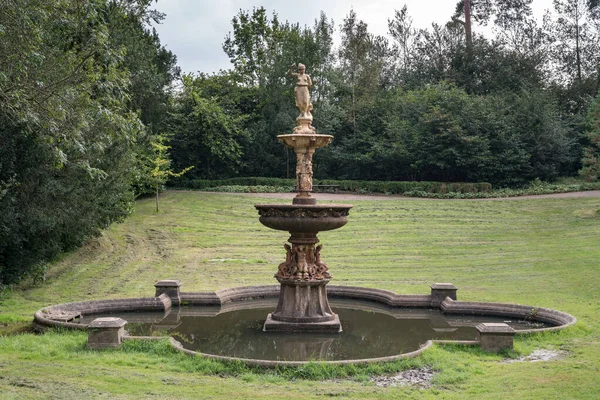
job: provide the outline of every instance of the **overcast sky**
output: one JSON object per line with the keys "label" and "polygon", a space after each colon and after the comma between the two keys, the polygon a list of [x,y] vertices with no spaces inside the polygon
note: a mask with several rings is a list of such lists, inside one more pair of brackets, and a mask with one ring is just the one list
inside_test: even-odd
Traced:
{"label": "overcast sky", "polygon": [[[366,22],[372,34],[387,35],[387,20],[393,17],[396,9],[401,9],[405,3],[408,7],[409,15],[413,18],[415,28],[427,28],[434,22],[442,24],[448,21],[454,10],[456,1],[452,0],[310,0],[295,1],[273,0],[159,0],[154,8],[166,14],[164,21],[156,27],[163,45],[176,54],[178,58],[178,64],[184,72],[216,72],[220,69],[227,69],[232,66],[222,49],[222,44],[227,33],[231,31],[231,20],[241,9],[250,11],[254,7],[264,6],[270,16],[275,10],[280,20],[312,26],[320,11],[324,11],[328,18],[334,20],[337,35],[340,24],[352,7],[357,14],[358,18]],[[552,9],[552,0],[533,0],[533,6],[536,16],[541,16],[545,9]]]}

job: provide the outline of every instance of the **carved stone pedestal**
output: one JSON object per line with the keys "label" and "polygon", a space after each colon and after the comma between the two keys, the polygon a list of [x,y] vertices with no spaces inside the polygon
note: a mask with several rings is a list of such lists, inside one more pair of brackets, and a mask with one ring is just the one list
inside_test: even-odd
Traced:
{"label": "carved stone pedestal", "polygon": [[307,332],[341,332],[341,327],[338,316],[332,312],[328,302],[326,286],[331,278],[326,264],[321,259],[320,252],[322,248],[316,235],[320,231],[336,229],[346,224],[350,205],[327,204],[322,206],[312,205],[301,206],[295,205],[255,205],[261,215],[260,222],[269,227],[280,230],[287,230],[291,235],[288,240],[292,245],[285,244],[286,260],[280,264],[275,277],[281,284],[278,308],[269,315],[264,326],[264,331]]}
{"label": "carved stone pedestal", "polygon": [[489,352],[498,352],[502,350],[512,350],[514,345],[513,342],[516,331],[511,327],[504,323],[482,323],[476,326],[476,329],[478,333],[478,340],[482,349]]}
{"label": "carved stone pedestal", "polygon": [[298,118],[300,126],[295,129],[294,134],[283,135],[279,135],[278,139],[287,146],[294,149],[297,158],[296,167],[296,188],[297,194],[293,200],[293,204],[298,205],[312,205],[316,204],[316,199],[311,195],[313,178],[312,159],[316,149],[322,147],[327,146],[334,137],[330,135],[316,134],[313,127],[310,125],[308,120],[302,118]]}
{"label": "carved stone pedestal", "polygon": [[340,332],[342,328],[338,316],[332,312],[328,302],[326,286],[331,277],[326,264],[321,259],[320,252],[322,245],[314,247],[318,241],[315,233],[307,233],[303,234],[293,233],[289,240],[292,246],[285,244],[286,254],[286,261],[280,264],[275,277],[281,285],[278,305],[275,311],[268,316],[264,326],[264,331],[307,332]]}
{"label": "carved stone pedestal", "polygon": [[336,333],[342,330],[339,318],[331,309],[328,302],[326,286],[330,279],[313,280],[283,279],[276,277],[281,285],[279,300],[276,310],[268,315],[263,331],[308,332],[329,332]]}

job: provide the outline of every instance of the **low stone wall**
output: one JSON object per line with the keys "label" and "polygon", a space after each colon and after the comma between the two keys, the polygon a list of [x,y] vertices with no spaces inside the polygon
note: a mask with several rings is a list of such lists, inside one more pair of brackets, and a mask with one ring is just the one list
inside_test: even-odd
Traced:
{"label": "low stone wall", "polygon": [[[279,285],[241,287],[210,292],[200,292],[196,293],[180,292],[179,281],[162,281],[156,284],[158,297],[106,300],[99,300],[69,303],[50,306],[37,311],[34,316],[34,325],[39,328],[44,328],[58,326],[67,328],[88,330],[90,324],[72,322],[78,318],[98,314],[134,311],[162,311],[167,313],[175,303],[193,306],[220,306],[218,313],[244,308],[244,301],[253,300],[273,300],[279,298]],[[576,323],[576,318],[566,313],[550,309],[515,304],[480,302],[461,302],[456,299],[456,288],[451,283],[432,284],[430,295],[400,295],[387,290],[331,285],[327,287],[329,298],[336,299],[364,300],[396,308],[438,308],[445,314],[483,315],[496,316],[543,322],[555,326],[515,331],[516,335],[563,329]],[[429,340],[419,349],[413,352],[386,357],[356,360],[322,361],[328,364],[359,364],[392,361],[398,359],[417,356],[435,343],[453,343],[465,345],[478,345],[484,343],[480,336],[480,341],[467,341]],[[270,367],[281,365],[301,365],[307,363],[302,361],[279,361],[244,359],[200,353],[185,349],[175,339],[169,338],[171,345],[177,350],[192,355],[199,355],[213,359],[227,361],[241,361],[251,365]],[[120,345],[120,340],[148,340],[147,337],[122,336],[116,335]],[[494,345],[487,348],[493,349]],[[484,328],[481,332],[486,333]]]}
{"label": "low stone wall", "polygon": [[48,307],[38,310],[34,315],[34,323],[42,326],[53,327],[63,327],[77,329],[88,329],[88,324],[75,323],[70,321],[85,315],[133,311],[167,311],[171,309],[171,300],[167,295],[162,295],[158,297],[146,298],[138,298],[107,300],[97,300],[80,302],[66,303]]}
{"label": "low stone wall", "polygon": [[566,313],[551,309],[506,303],[474,302],[465,302],[457,301],[447,298],[440,304],[440,309],[447,314],[482,315],[497,316],[515,318],[530,321],[535,321],[555,325],[550,327],[521,330],[517,331],[517,334],[527,334],[545,331],[553,331],[560,330],[573,325],[577,322],[576,318]]}

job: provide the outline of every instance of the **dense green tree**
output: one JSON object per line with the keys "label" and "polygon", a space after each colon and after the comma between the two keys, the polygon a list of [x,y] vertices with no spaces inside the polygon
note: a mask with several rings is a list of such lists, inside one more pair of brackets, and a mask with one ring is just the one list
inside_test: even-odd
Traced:
{"label": "dense green tree", "polygon": [[[469,52],[464,43],[464,28],[461,24],[433,25],[430,29],[414,30],[405,6],[388,24],[394,42],[392,47],[384,39],[373,35],[352,10],[340,25],[342,41],[336,53],[338,62],[332,65],[333,55],[322,58],[329,67],[317,72],[325,75],[326,88],[319,97],[320,103],[315,109],[315,124],[336,136],[334,143],[320,152],[315,164],[315,176],[354,179],[400,179],[489,180],[498,184],[519,184],[535,178],[552,179],[561,174],[571,173],[578,160],[577,141],[569,138],[570,121],[560,114],[553,92],[545,92],[548,59],[547,22],[539,27],[532,18],[529,0],[473,2],[474,18],[481,23],[493,22],[503,34],[493,41],[476,34]],[[291,125],[295,110],[291,106],[291,85],[282,85],[281,77],[288,63],[276,56],[296,47],[286,26],[274,22],[255,10],[253,15],[242,13],[233,21],[237,34],[230,37],[225,47],[236,65],[253,66],[263,78],[252,80],[259,100],[243,148],[243,160],[259,159],[255,169],[241,169],[242,173],[257,175],[275,175],[280,166],[278,144],[272,139]],[[273,52],[269,40],[264,38],[265,45],[250,45],[255,25],[271,27],[258,29],[267,38],[279,34],[280,50]],[[251,52],[232,52],[231,49],[265,49],[254,56]]]}
{"label": "dense green tree", "polygon": [[180,70],[176,63],[176,55],[162,46],[156,30],[150,28],[150,24],[162,21],[164,15],[149,8],[152,0],[142,1],[108,2],[105,15],[110,33],[109,39],[111,47],[124,49],[120,67],[125,70],[129,83],[126,107],[136,113],[145,127],[136,139],[136,149],[138,165],[134,181],[136,195],[155,192],[155,179],[146,167],[147,159],[155,157],[155,149],[152,142],[169,130],[167,123],[173,95],[173,82],[180,78]]}
{"label": "dense green tree", "polygon": [[554,40],[554,59],[557,64],[558,80],[565,83],[575,82],[580,85],[586,77],[598,72],[597,67],[600,62],[600,32],[594,22],[597,16],[594,11],[594,7],[590,8],[588,0],[554,0],[554,7],[558,17],[553,26],[552,33]]}
{"label": "dense green tree", "polygon": [[591,105],[587,117],[586,132],[590,145],[585,149],[584,156],[582,161],[583,167],[580,171],[580,175],[589,181],[595,181],[600,180],[600,97],[599,95]]}
{"label": "dense green tree", "polygon": [[136,155],[144,129],[130,95],[132,73],[125,64],[128,50],[127,44],[117,39],[125,30],[118,22],[134,19],[146,21],[154,15],[150,9],[150,0],[125,1],[103,0],[76,2],[61,0],[6,0],[0,10],[0,127],[0,284],[16,281],[25,274],[38,269],[60,252],[77,246],[111,222],[120,220],[131,211],[133,196],[131,184],[138,172]]}
{"label": "dense green tree", "polygon": [[124,49],[121,67],[127,70],[127,76],[130,82],[128,107],[139,112],[140,119],[151,133],[158,133],[162,128],[161,123],[166,115],[172,82],[179,78],[180,70],[176,64],[177,58],[173,53],[162,46],[156,30],[150,28],[151,24],[158,23],[164,19],[164,15],[149,8],[154,1],[150,0],[107,1],[104,15],[110,34],[108,39],[111,47]]}
{"label": "dense green tree", "polygon": [[464,90],[448,84],[438,84],[421,89],[405,90],[396,88],[381,94],[375,107],[378,111],[370,122],[374,130],[358,132],[357,140],[362,140],[361,152],[332,151],[333,158],[328,165],[327,176],[345,179],[390,180],[487,181],[497,185],[519,185],[535,179],[554,179],[569,167],[573,143],[568,137],[567,125],[561,120],[555,103],[543,91],[529,94],[526,90],[517,94],[469,95]]}
{"label": "dense green tree", "polygon": [[333,26],[322,13],[316,21],[313,28],[301,27],[297,24],[281,23],[276,14],[268,18],[265,8],[255,8],[252,12],[240,11],[232,20],[233,30],[226,39],[223,48],[232,61],[237,82],[249,90],[254,91],[257,101],[247,123],[248,133],[242,144],[244,156],[241,165],[241,173],[248,175],[281,176],[282,171],[291,171],[295,159],[291,153],[277,142],[276,136],[291,131],[298,113],[292,101],[294,84],[286,75],[291,64],[301,62],[305,64],[309,73],[316,77],[312,94],[313,102],[315,106],[315,118],[319,118],[321,100],[330,99],[334,78],[331,73],[332,65],[331,49]]}
{"label": "dense green tree", "polygon": [[[177,95],[175,107],[170,118],[170,127],[172,134],[170,141],[175,168],[182,169],[193,165],[194,169],[189,175],[202,178],[215,178],[220,176],[234,174],[239,170],[242,152],[241,147],[241,139],[246,133],[243,125],[245,118],[230,101],[236,97],[229,97],[223,92],[218,99],[214,94],[214,80],[219,80],[219,76],[215,77],[184,75],[182,81],[182,91]],[[228,93],[235,92],[231,89]]]}

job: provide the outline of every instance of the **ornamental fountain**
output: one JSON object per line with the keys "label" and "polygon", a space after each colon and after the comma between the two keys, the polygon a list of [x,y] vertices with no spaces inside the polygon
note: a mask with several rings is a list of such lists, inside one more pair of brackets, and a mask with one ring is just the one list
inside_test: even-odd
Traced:
{"label": "ornamental fountain", "polygon": [[296,195],[291,204],[283,205],[260,204],[255,206],[259,213],[261,223],[270,228],[290,232],[288,241],[292,245],[285,244],[286,260],[280,264],[275,277],[280,284],[279,300],[275,311],[268,315],[263,330],[268,331],[299,332],[341,332],[342,328],[337,314],[333,313],[329,305],[326,286],[332,277],[328,271],[328,267],[321,259],[320,253],[322,245],[315,246],[319,241],[317,233],[337,229],[347,224],[349,211],[353,205],[341,204],[318,205],[316,199],[311,195],[313,178],[312,159],[315,149],[327,146],[333,139],[332,135],[318,134],[312,123],[313,119],[312,114],[313,106],[310,100],[311,77],[305,73],[305,65],[299,64],[297,73],[292,72],[296,64],[292,64],[288,73],[296,79],[295,95],[296,103],[300,113],[296,120],[297,124],[292,133],[278,136],[279,141],[288,147],[293,148],[296,154]]}
{"label": "ornamental fountain", "polygon": [[[167,335],[172,348],[185,353],[220,360],[238,361],[261,366],[298,365],[315,360],[331,363],[362,363],[391,361],[420,354],[438,340],[466,345],[478,345],[487,352],[513,349],[513,335],[559,330],[575,324],[576,318],[560,311],[517,304],[457,301],[457,287],[449,283],[433,283],[430,294],[403,295],[380,289],[345,286],[326,286],[332,278],[322,257],[317,233],[340,228],[346,224],[351,205],[341,204],[318,205],[312,194],[312,158],[315,150],[329,144],[334,136],[317,133],[312,124],[310,94],[311,80],[300,63],[297,73],[289,73],[297,79],[295,92],[296,104],[300,111],[293,133],[277,136],[283,144],[294,149],[297,156],[296,181],[296,195],[291,204],[255,204],[262,224],[270,228],[290,232],[289,245],[285,243],[286,256],[274,275],[280,285],[239,287],[207,292],[181,292],[179,279],[162,280],[155,283],[155,296],[129,299],[107,299],[68,303],[45,307],[34,314],[34,327],[41,330],[54,326],[88,331],[88,349],[120,347],[123,340],[145,340]],[[328,293],[340,315],[334,314],[329,304]]]}

